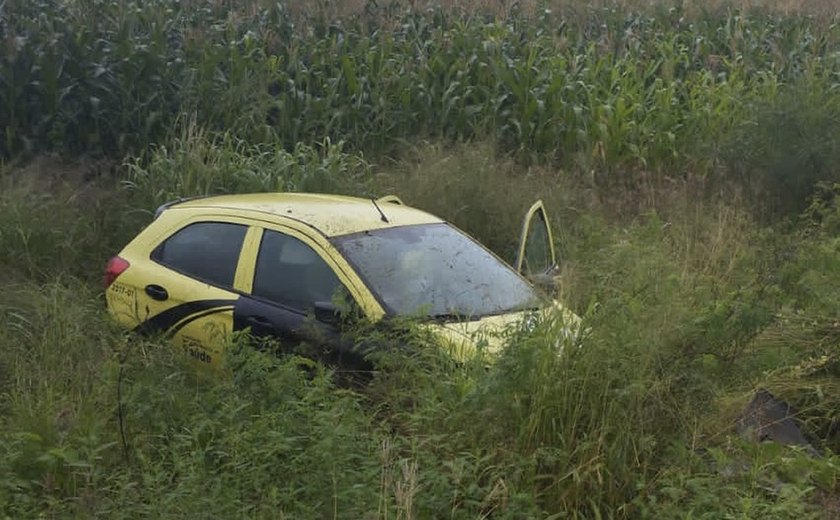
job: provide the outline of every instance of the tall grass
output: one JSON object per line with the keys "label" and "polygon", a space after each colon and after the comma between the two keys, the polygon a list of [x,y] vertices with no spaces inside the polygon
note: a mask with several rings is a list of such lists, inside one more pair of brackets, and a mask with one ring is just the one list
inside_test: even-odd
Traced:
{"label": "tall grass", "polygon": [[185,125],[181,133],[168,144],[154,147],[148,153],[129,162],[128,176],[123,185],[133,197],[132,204],[149,209],[177,198],[238,192],[269,192],[300,191],[337,193],[361,189],[370,178],[370,166],[361,155],[343,152],[343,142],[333,143],[328,139],[316,145],[299,144],[289,153],[280,148],[259,144],[250,144],[230,134],[213,135],[198,127],[194,121]]}
{"label": "tall grass", "polygon": [[44,158],[21,169],[0,171],[0,267],[0,281],[14,280],[21,275],[33,280],[49,280],[67,274],[89,280],[99,279],[103,256],[107,250],[117,250],[132,233],[136,233],[143,218],[126,206],[126,198],[122,192],[114,190],[116,183],[111,177],[110,166],[93,163],[68,164],[53,158]]}
{"label": "tall grass", "polygon": [[[294,167],[277,167],[270,183],[305,182],[293,171],[320,171],[327,156],[339,166],[322,172],[342,178],[362,164],[355,193],[397,191],[456,220],[463,228],[504,249],[517,224],[495,225],[488,208],[498,208],[506,220],[516,220],[522,204],[539,192],[558,213],[552,221],[563,241],[563,300],[584,316],[589,335],[581,342],[558,343],[563,322],[548,320],[505,332],[506,352],[490,366],[480,358],[457,367],[442,358],[433,339],[421,331],[361,338],[394,348],[379,350],[377,375],[363,387],[341,388],[324,365],[294,357],[276,358],[252,348],[244,337],[231,343],[228,373],[198,374],[163,341],[125,336],[107,321],[89,265],[110,255],[150,218],[147,211],[170,191],[251,190],[255,173],[290,157],[193,131],[153,151],[143,167],[131,162],[124,173],[134,184],[81,180],[86,189],[122,204],[118,211],[105,211],[81,196],[69,178],[50,191],[27,176],[7,175],[3,214],[30,217],[2,219],[4,298],[0,304],[0,511],[9,516],[168,516],[345,517],[543,517],[564,513],[571,517],[679,517],[702,511],[709,516],[817,518],[838,492],[837,460],[830,450],[821,461],[790,449],[741,444],[731,429],[736,413],[755,387],[764,386],[799,405],[806,430],[823,449],[836,447],[834,382],[836,367],[831,246],[837,211],[828,189],[796,231],[778,235],[763,233],[747,210],[691,197],[693,188],[661,195],[656,204],[618,220],[579,184],[543,190],[555,172],[534,167],[526,177],[506,159],[494,159],[493,147],[428,145],[395,166],[369,167],[352,156],[309,153],[293,156]],[[476,194],[476,205],[455,204],[459,192],[446,179],[456,175]],[[38,254],[27,254],[20,236],[38,236]],[[95,235],[76,230],[98,220],[106,224]],[[138,182],[146,174],[158,182]]]}
{"label": "tall grass", "polygon": [[836,134],[840,113],[840,99],[836,94],[836,80],[827,85],[800,79],[781,90],[778,96],[756,104],[756,117],[737,126],[736,135],[725,151],[726,161],[734,177],[738,178],[759,214],[765,217],[796,214],[805,210],[820,184],[837,182],[840,169],[840,147],[832,136]]}
{"label": "tall grass", "polygon": [[327,379],[309,379],[293,360],[281,362],[246,351],[233,379],[198,381],[165,344],[128,339],[110,328],[89,288],[68,282],[47,284],[40,288],[24,284],[10,287],[0,311],[4,325],[2,333],[4,377],[0,475],[0,508],[6,516],[28,517],[40,512],[53,515],[132,517],[147,514],[184,517],[208,514],[223,516],[331,516],[335,510],[365,512],[375,507],[378,468],[375,439],[365,435],[369,424],[355,397],[331,391]]}

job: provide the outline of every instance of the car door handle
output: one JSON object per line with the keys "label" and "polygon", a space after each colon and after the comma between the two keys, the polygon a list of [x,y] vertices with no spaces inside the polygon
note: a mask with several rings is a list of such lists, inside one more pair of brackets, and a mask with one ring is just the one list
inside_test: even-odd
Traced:
{"label": "car door handle", "polygon": [[145,287],[145,291],[148,296],[155,300],[159,301],[163,301],[167,300],[169,296],[167,291],[164,287],[154,284],[150,284]]}

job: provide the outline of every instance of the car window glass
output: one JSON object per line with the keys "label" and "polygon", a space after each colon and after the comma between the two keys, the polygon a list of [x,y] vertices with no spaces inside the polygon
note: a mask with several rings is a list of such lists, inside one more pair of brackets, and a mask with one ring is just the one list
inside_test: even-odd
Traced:
{"label": "car window glass", "polygon": [[464,316],[475,317],[512,312],[534,307],[537,303],[538,297],[531,286],[512,269],[470,238],[447,224],[430,224],[389,228],[336,237],[332,241],[391,313],[398,315],[425,315],[433,317]]}
{"label": "car window glass", "polygon": [[185,274],[206,282],[224,287],[232,287],[241,248],[247,229],[245,225],[215,222],[194,223],[181,229],[156,248],[152,256],[158,262]]}
{"label": "car window glass", "polygon": [[310,247],[296,238],[273,231],[265,230],[263,235],[257,260],[252,294],[279,304],[303,311],[312,310],[316,302],[329,303],[340,297],[345,297],[345,289],[330,266]]}
{"label": "car window glass", "polygon": [[524,259],[525,261],[524,269],[526,273],[530,275],[544,273],[548,271],[552,266],[552,261],[549,240],[548,229],[543,212],[540,211],[535,215],[530,224],[526,238]]}

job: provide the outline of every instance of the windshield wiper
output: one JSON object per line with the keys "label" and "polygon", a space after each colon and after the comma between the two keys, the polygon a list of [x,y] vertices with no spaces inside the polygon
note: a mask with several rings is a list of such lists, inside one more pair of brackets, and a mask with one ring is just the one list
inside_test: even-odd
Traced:
{"label": "windshield wiper", "polygon": [[442,313],[429,316],[432,320],[437,321],[442,323],[457,322],[466,322],[479,321],[483,316],[478,316],[459,313],[455,313]]}

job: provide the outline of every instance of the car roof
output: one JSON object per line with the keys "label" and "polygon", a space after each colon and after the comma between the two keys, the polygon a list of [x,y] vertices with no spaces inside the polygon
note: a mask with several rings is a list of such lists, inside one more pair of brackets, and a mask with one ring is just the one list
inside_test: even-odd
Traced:
{"label": "car roof", "polygon": [[421,210],[390,201],[378,200],[377,204],[388,221],[386,222],[371,199],[325,194],[299,193],[254,193],[205,197],[174,203],[168,208],[198,210],[222,209],[242,213],[257,213],[263,215],[253,217],[265,219],[267,215],[293,219],[313,227],[328,237],[344,235],[369,230],[382,229],[401,226],[444,222],[443,220]]}

